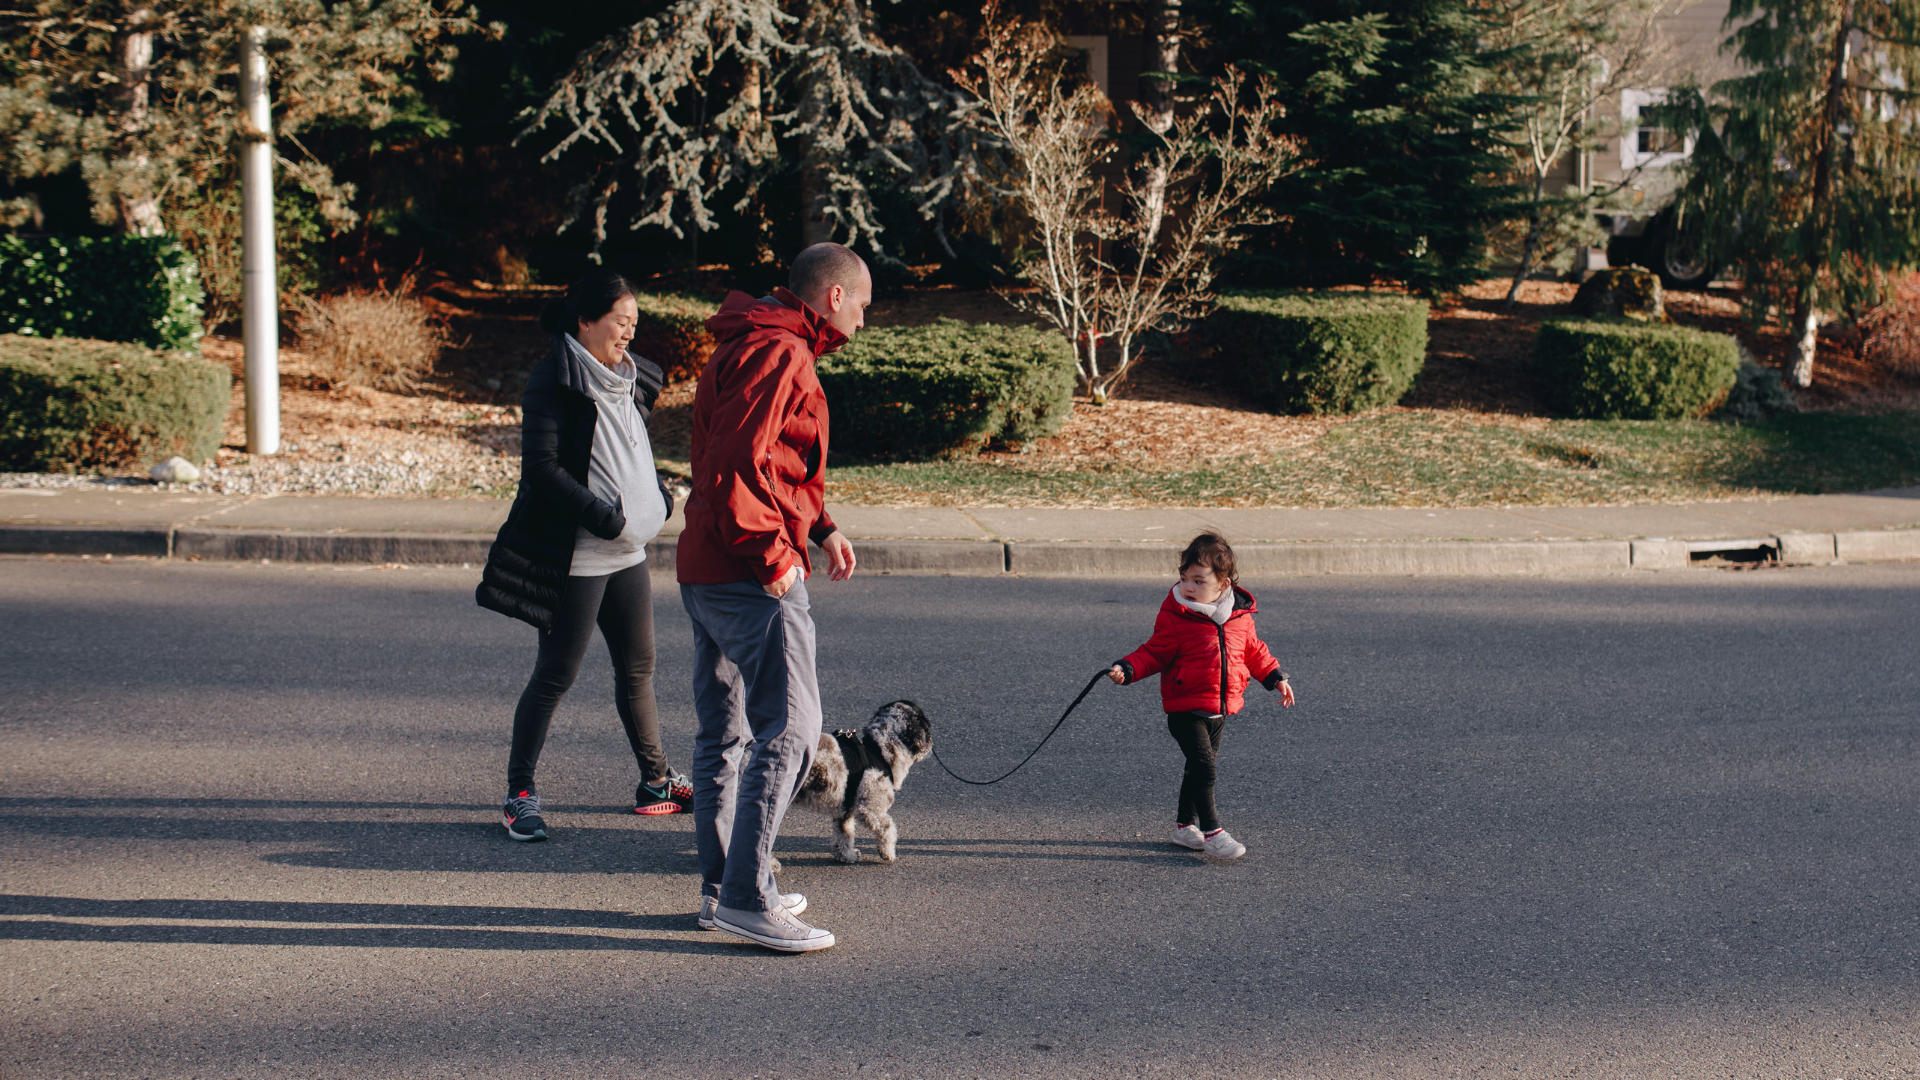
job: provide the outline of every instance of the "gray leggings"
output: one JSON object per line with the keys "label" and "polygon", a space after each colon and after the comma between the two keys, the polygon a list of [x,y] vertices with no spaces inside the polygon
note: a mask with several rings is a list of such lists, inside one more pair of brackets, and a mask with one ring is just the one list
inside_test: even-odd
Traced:
{"label": "gray leggings", "polygon": [[660,741],[654,688],[655,648],[651,586],[646,562],[612,574],[593,577],[570,577],[556,612],[552,631],[540,632],[538,660],[515,711],[508,771],[509,793],[533,789],[536,767],[555,707],[574,681],[597,623],[606,642],[614,671],[616,708],[644,781],[658,781],[671,771]]}

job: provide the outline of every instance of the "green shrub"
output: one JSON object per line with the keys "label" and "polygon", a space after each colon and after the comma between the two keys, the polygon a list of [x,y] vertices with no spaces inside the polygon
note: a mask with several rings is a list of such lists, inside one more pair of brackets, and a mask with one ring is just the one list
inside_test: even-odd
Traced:
{"label": "green shrub", "polygon": [[24,471],[85,471],[144,466],[177,455],[198,463],[210,460],[218,449],[229,402],[231,375],[225,366],[188,353],[155,351],[131,344],[0,335],[0,468]]}
{"label": "green shrub", "polygon": [[1736,379],[1716,417],[1739,422],[1757,422],[1777,414],[1799,411],[1797,401],[1791,390],[1785,385],[1778,369],[1743,358],[1736,373]]}
{"label": "green shrub", "polygon": [[1070,413],[1074,380],[1072,349],[1057,333],[1030,327],[975,325],[944,319],[924,327],[864,330],[839,351],[821,358],[816,366],[831,407],[831,447],[861,456],[922,460],[976,452],[990,442],[1017,444],[1057,433]]}
{"label": "green shrub", "polygon": [[1740,361],[1738,345],[1733,337],[1686,328],[1621,319],[1554,319],[1542,323],[1536,343],[1535,363],[1547,399],[1571,416],[1595,419],[1668,419],[1706,415],[1724,401],[1735,382]]}
{"label": "green shrub", "polygon": [[131,342],[155,348],[193,350],[202,334],[201,315],[204,296],[195,261],[176,238],[126,236],[30,239],[0,236],[0,333],[52,338],[69,337]]}
{"label": "green shrub", "polygon": [[705,320],[718,311],[718,303],[683,294],[643,294],[636,296],[639,310],[631,350],[659,365],[671,381],[698,376],[716,344],[706,329]]}
{"label": "green shrub", "polygon": [[1423,300],[1391,294],[1332,292],[1324,293],[1242,293],[1222,295],[1205,324],[1205,334],[1225,373],[1254,401],[1276,411],[1299,413],[1350,413],[1394,403],[1409,390],[1426,362],[1428,304]]}

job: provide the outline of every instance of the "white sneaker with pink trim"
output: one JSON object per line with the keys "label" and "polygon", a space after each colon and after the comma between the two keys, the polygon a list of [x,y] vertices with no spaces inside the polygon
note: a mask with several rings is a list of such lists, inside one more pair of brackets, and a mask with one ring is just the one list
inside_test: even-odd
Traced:
{"label": "white sneaker with pink trim", "polygon": [[1224,829],[1220,829],[1205,837],[1201,850],[1209,855],[1224,859],[1237,859],[1246,853],[1246,847],[1235,839]]}

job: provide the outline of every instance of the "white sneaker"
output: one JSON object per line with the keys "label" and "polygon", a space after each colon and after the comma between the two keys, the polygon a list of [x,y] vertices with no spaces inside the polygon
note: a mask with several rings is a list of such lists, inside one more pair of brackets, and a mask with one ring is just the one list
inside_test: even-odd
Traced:
{"label": "white sneaker", "polygon": [[1175,827],[1172,831],[1171,840],[1177,845],[1194,850],[1202,850],[1205,845],[1205,837],[1196,825],[1188,824]]}
{"label": "white sneaker", "polygon": [[787,908],[762,912],[716,907],[714,921],[716,928],[736,935],[772,950],[786,952],[805,952],[831,948],[836,942],[834,935],[828,931],[805,924]]}
{"label": "white sneaker", "polygon": [[[717,898],[703,896],[696,922],[700,929],[710,931],[718,929],[713,918],[717,907]],[[795,915],[803,913],[808,908],[808,901],[804,894],[793,893],[781,894],[786,910]]]}
{"label": "white sneaker", "polygon": [[1225,859],[1237,859],[1246,853],[1247,848],[1222,828],[1205,838],[1201,848],[1206,854]]}

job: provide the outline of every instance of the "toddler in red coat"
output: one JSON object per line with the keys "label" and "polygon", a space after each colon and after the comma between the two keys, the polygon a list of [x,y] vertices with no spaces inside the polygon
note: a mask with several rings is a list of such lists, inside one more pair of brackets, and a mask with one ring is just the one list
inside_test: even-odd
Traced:
{"label": "toddler in red coat", "polygon": [[1150,640],[1111,667],[1109,678],[1123,686],[1159,673],[1168,728],[1187,758],[1172,841],[1182,846],[1222,858],[1239,858],[1247,849],[1220,826],[1214,796],[1217,757],[1226,718],[1243,708],[1245,688],[1253,679],[1280,693],[1282,706],[1291,707],[1296,699],[1286,676],[1254,629],[1255,599],[1238,585],[1233,550],[1222,537],[1209,533],[1194,538],[1181,555],[1180,578],[1160,607]]}

